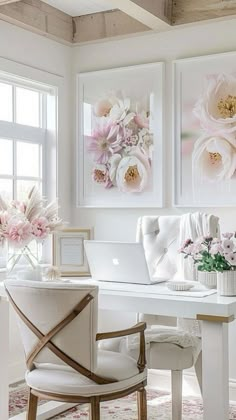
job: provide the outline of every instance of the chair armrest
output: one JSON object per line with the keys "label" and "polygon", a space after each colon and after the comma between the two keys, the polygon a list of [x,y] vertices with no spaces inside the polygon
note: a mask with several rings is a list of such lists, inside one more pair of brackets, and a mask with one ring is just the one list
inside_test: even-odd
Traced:
{"label": "chair armrest", "polygon": [[113,338],[126,336],[129,335],[135,334],[140,332],[144,332],[146,328],[146,324],[145,322],[141,322],[129,328],[128,329],[115,331],[107,332],[97,333],[96,337],[96,341]]}
{"label": "chair armrest", "polygon": [[113,338],[122,337],[138,333],[140,334],[140,349],[139,358],[137,363],[140,373],[144,371],[146,364],[146,356],[145,337],[144,332],[146,328],[146,323],[144,322],[140,322],[132,327],[124,330],[108,332],[100,333],[99,332],[96,336],[96,341]]}

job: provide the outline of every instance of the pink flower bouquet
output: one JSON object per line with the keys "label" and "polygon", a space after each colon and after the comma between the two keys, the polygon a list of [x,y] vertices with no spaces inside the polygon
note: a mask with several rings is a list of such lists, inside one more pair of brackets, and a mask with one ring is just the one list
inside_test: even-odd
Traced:
{"label": "pink flower bouquet", "polygon": [[26,246],[34,239],[39,242],[42,242],[48,235],[62,224],[62,221],[57,217],[58,207],[56,203],[51,203],[44,207],[44,202],[37,188],[33,187],[29,193],[27,198],[24,202],[14,201],[8,203],[0,197],[0,242],[3,244],[6,240],[9,245],[20,248]]}
{"label": "pink flower bouquet", "polygon": [[123,192],[138,193],[146,189],[150,183],[153,137],[149,125],[149,110],[145,109],[138,109],[138,104],[131,104],[130,98],[121,99],[117,95],[110,98],[105,98],[96,103],[93,108],[93,126],[92,135],[85,137],[87,151],[91,157],[93,164],[92,172],[91,174],[93,182],[107,188],[112,188],[114,187]]}
{"label": "pink flower bouquet", "polygon": [[194,241],[187,239],[184,243],[180,250],[181,253],[185,254],[185,258],[191,257],[196,265],[197,263],[197,269],[200,271],[206,271],[210,272],[215,271],[222,272],[227,270],[231,270],[236,271],[236,233],[226,233],[222,235],[222,239],[218,238],[212,238],[211,236],[207,236],[198,238]]}

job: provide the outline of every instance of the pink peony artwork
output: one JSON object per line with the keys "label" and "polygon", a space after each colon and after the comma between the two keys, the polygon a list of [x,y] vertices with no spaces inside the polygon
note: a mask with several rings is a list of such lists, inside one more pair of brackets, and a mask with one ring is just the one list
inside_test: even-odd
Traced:
{"label": "pink peony artwork", "polygon": [[175,195],[175,204],[182,207],[186,206],[195,207],[235,206],[236,182],[236,60],[236,53],[228,53],[224,54],[217,54],[206,57],[197,57],[175,61],[175,104],[174,108],[176,117],[174,126],[175,132],[174,140],[175,156],[175,170],[176,177],[174,181]]}
{"label": "pink peony artwork", "polygon": [[86,136],[85,141],[85,147],[93,165],[91,176],[93,183],[107,189],[115,188],[121,192],[130,193],[140,193],[146,190],[150,184],[152,160],[153,134],[150,129],[149,124],[149,109],[144,109],[137,111],[138,105],[133,103],[129,97],[120,97],[118,94],[111,97],[106,96],[94,104],[92,112],[93,116],[93,127],[91,136]]}

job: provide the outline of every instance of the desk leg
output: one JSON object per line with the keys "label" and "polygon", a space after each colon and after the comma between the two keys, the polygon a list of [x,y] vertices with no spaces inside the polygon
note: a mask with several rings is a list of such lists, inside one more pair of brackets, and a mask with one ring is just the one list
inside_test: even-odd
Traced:
{"label": "desk leg", "polygon": [[229,420],[229,373],[228,350],[228,324],[224,323],[211,322],[207,321],[202,321],[202,355],[203,377],[203,394],[204,420]]}
{"label": "desk leg", "polygon": [[9,417],[8,405],[9,399],[9,385],[8,368],[9,362],[8,358],[9,352],[9,303],[5,300],[1,299],[0,302],[0,420],[7,420]]}

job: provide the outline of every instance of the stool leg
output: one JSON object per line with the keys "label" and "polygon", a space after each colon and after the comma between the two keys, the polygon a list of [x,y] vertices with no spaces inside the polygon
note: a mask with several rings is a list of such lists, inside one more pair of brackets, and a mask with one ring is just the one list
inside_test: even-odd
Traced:
{"label": "stool leg", "polygon": [[182,420],[182,371],[171,371],[171,378],[172,398],[172,420]]}
{"label": "stool leg", "polygon": [[146,394],[146,390],[144,387],[137,391],[138,405],[138,420],[147,420],[147,403]]}

